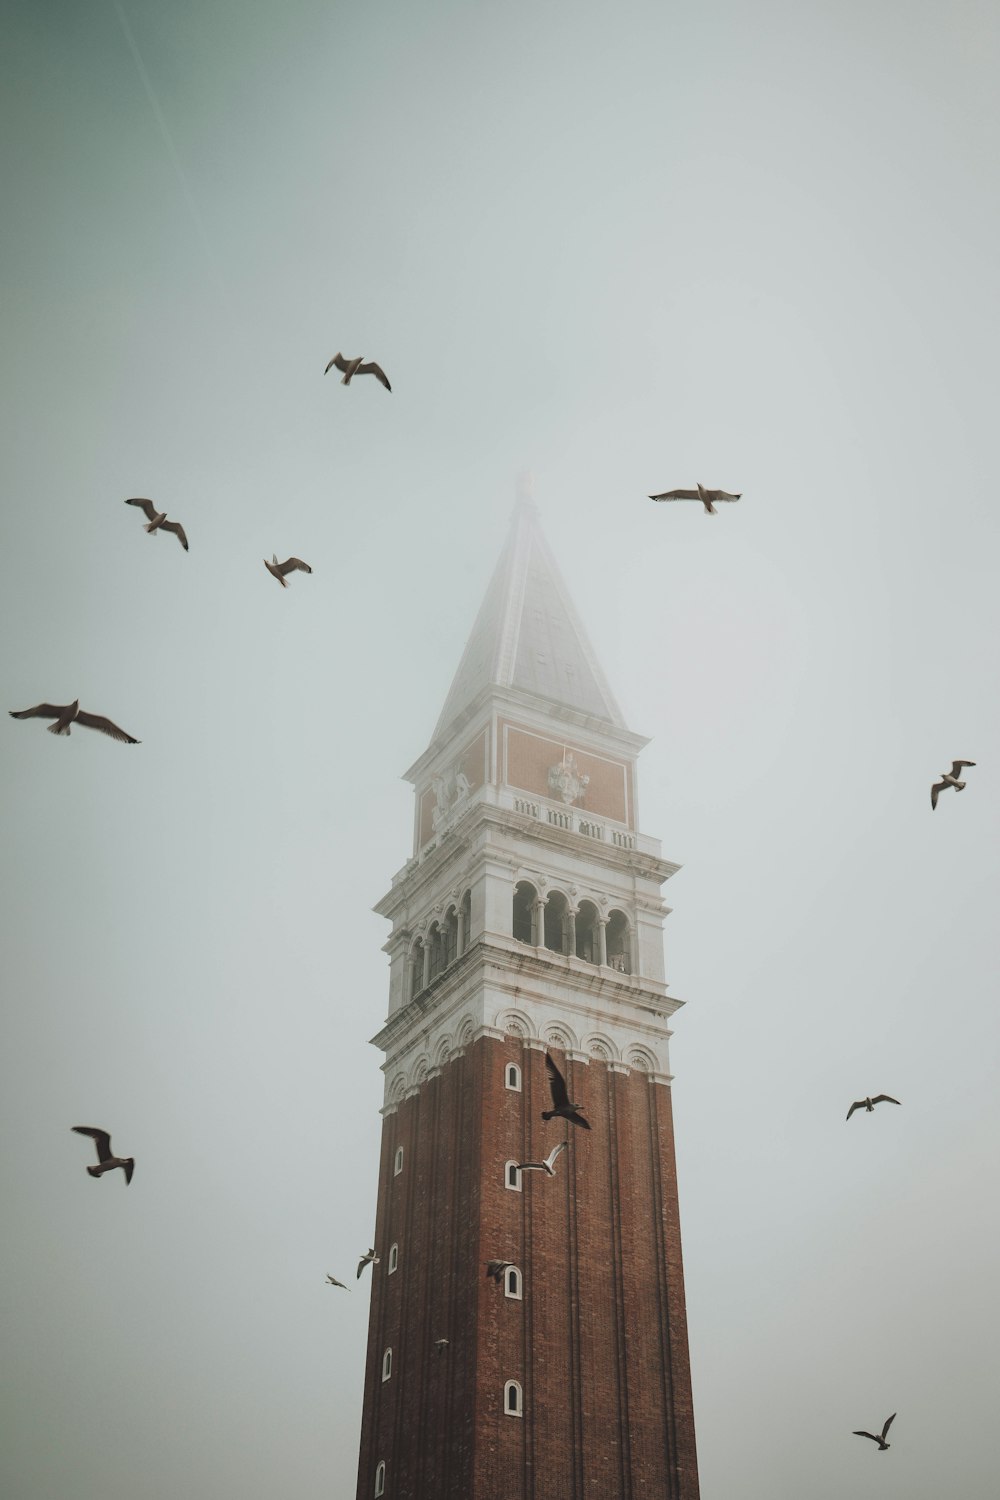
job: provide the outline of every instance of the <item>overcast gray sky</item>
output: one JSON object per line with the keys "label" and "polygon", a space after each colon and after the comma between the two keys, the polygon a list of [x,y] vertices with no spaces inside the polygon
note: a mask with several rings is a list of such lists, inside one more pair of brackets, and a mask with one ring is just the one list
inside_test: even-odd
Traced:
{"label": "overcast gray sky", "polygon": [[[998,522],[996,518],[998,10],[984,3],[675,3],[248,0],[6,0],[0,61],[4,708],[77,698],[142,739],[136,748],[3,719],[3,1256],[3,1492],[14,1500],[174,1500],[174,1496],[353,1500],[369,1293],[352,1272],[373,1231],[382,1078],[372,1037],[387,1009],[386,924],[370,910],[410,851],[411,793],[398,776],[426,746],[505,533],[518,469],[531,467],[544,529],[631,728],[654,737],[640,760],[640,822],[684,868],[668,885],[667,977],[682,998],[673,1047],[682,1221],[702,1487],[706,1500],[991,1499],[996,1489],[997,1297]],[[138,1164],[133,1182],[89,1180],[73,1123],[103,1124]],[[745,492],[716,519],[644,496],[698,480]],[[394,391],[322,378],[336,349],[382,362]],[[150,494],[188,529],[189,556],[121,502]],[[929,783],[957,756],[977,760],[966,792],[929,809]],[[273,551],[312,562],[283,593],[261,566]],[[899,1410],[889,1455],[850,1435]],[[904,1105],[844,1122],[851,1100],[883,1089]]]}

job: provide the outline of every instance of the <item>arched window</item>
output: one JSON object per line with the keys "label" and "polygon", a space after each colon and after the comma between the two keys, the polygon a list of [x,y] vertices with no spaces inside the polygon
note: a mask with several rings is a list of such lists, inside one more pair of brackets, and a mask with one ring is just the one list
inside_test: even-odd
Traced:
{"label": "arched window", "polygon": [[606,946],[608,966],[620,972],[627,974],[631,973],[631,945],[628,919],[621,911],[615,910],[610,913],[606,931]]}
{"label": "arched window", "polygon": [[392,1350],[389,1346],[384,1352],[382,1360],[382,1371],[381,1378],[383,1383],[390,1379],[392,1370]]}
{"label": "arched window", "polygon": [[522,1389],[518,1381],[507,1381],[504,1388],[504,1410],[507,1415],[521,1417],[523,1413],[523,1400]]}
{"label": "arched window", "polygon": [[568,952],[568,900],[562,892],[554,891],[549,895],[544,908],[544,945],[548,950],[562,954]]}
{"label": "arched window", "polygon": [[505,1087],[509,1090],[521,1092],[521,1075],[519,1067],[513,1063],[507,1063],[505,1070]]}
{"label": "arched window", "polygon": [[504,1289],[506,1297],[516,1300],[522,1300],[522,1277],[520,1271],[517,1267],[511,1266],[506,1269],[504,1276]]}
{"label": "arched window", "polygon": [[534,887],[528,881],[521,881],[515,886],[513,902],[512,936],[518,941],[530,945],[536,943],[534,910],[537,894]]}
{"label": "arched window", "polygon": [[388,1261],[387,1274],[391,1274],[396,1271],[398,1263],[398,1243],[393,1243],[390,1247],[388,1257]]}
{"label": "arched window", "polygon": [[599,942],[597,928],[597,909],[593,902],[581,900],[576,917],[576,955],[579,959],[597,965],[599,958]]}
{"label": "arched window", "polygon": [[454,962],[458,955],[458,916],[456,906],[451,906],[445,914],[442,935],[444,951],[443,956],[443,963],[445,967]]}
{"label": "arched window", "polygon": [[410,999],[414,998],[424,987],[423,977],[424,963],[424,947],[422,939],[418,939],[413,946],[410,959]]}
{"label": "arched window", "polygon": [[428,930],[427,939],[430,952],[429,979],[433,980],[443,969],[445,965],[445,940],[439,923],[434,921]]}
{"label": "arched window", "polygon": [[374,1495],[376,1498],[384,1495],[386,1465],[384,1460],[379,1462],[376,1469],[375,1480]]}
{"label": "arched window", "polygon": [[394,1166],[394,1175],[399,1176],[403,1169],[404,1149],[401,1145],[395,1153]]}
{"label": "arched window", "polygon": [[509,1190],[521,1192],[521,1173],[515,1161],[508,1161],[505,1165],[505,1185]]}

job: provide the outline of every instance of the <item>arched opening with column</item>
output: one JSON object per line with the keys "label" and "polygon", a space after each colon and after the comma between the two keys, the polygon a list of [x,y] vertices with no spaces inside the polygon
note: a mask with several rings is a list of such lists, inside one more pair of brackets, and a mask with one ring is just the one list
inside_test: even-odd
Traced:
{"label": "arched opening with column", "polygon": [[459,926],[458,911],[456,905],[451,905],[446,912],[442,923],[443,967],[447,967],[457,958],[459,951],[458,944]]}
{"label": "arched opening with column", "polygon": [[519,881],[515,887],[513,898],[513,910],[512,933],[516,941],[532,945],[537,941],[535,933],[536,926],[535,907],[538,900],[538,894],[534,886],[529,881]]}
{"label": "arched opening with column", "polygon": [[562,954],[568,953],[569,904],[565,895],[561,891],[555,890],[549,894],[544,907],[544,945],[548,950]]}
{"label": "arched opening with column", "polygon": [[632,931],[628,918],[622,911],[615,909],[609,915],[606,932],[607,965],[621,973],[629,974],[633,973]]}
{"label": "arched opening with column", "polygon": [[594,964],[599,963],[598,913],[596,905],[588,899],[580,902],[576,915],[575,926],[576,930],[575,952],[579,959]]}
{"label": "arched opening with column", "polygon": [[464,953],[469,944],[471,927],[471,910],[472,902],[471,889],[467,889],[462,897],[458,911],[458,939],[457,943],[458,957]]}
{"label": "arched opening with column", "polygon": [[445,965],[444,955],[445,951],[444,937],[441,928],[441,924],[435,920],[428,929],[426,941],[429,953],[428,977],[431,981],[441,972]]}
{"label": "arched opening with column", "polygon": [[417,938],[411,949],[409,963],[409,998],[414,998],[425,986],[424,972],[425,968],[425,958],[424,943],[422,938]]}

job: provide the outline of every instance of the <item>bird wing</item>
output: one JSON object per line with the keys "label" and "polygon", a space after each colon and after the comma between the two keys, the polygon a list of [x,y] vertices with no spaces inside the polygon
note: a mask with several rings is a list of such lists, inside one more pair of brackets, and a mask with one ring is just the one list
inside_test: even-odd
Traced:
{"label": "bird wing", "polygon": [[122,1163],[127,1185],[131,1182],[134,1170],[134,1158],[128,1158]]}
{"label": "bird wing", "polygon": [[932,785],[931,792],[931,797],[932,809],[936,808],[939,793],[949,784],[945,781],[941,781]]}
{"label": "bird wing", "polygon": [[561,1152],[566,1149],[566,1141],[561,1141],[555,1146],[549,1154],[546,1164],[551,1169],[554,1165],[555,1161]]}
{"label": "bird wing", "polygon": [[9,711],[10,716],[20,719],[25,719],[36,716],[56,719],[60,717],[66,706],[58,706],[47,703],[41,703],[33,707],[22,711]]}
{"label": "bird wing", "polygon": [[384,372],[378,364],[374,362],[366,362],[359,365],[357,372],[359,374],[372,374],[383,384],[385,388],[391,392],[391,386]]}
{"label": "bird wing", "polygon": [[85,727],[91,727],[119,741],[132,744],[140,742],[128,734],[108,718],[92,714],[79,710],[75,722]]}
{"label": "bird wing", "polygon": [[565,1080],[547,1051],[545,1057],[545,1065],[553,1103],[556,1108],[561,1108],[569,1103]]}
{"label": "bird wing", "polygon": [[741,497],[741,493],[731,493],[718,490],[710,490],[706,492],[711,501],[729,503],[738,501]]}
{"label": "bird wing", "polygon": [[99,1161],[103,1162],[109,1160],[112,1156],[109,1131],[94,1127],[72,1127],[73,1131],[92,1138],[96,1146]]}
{"label": "bird wing", "polygon": [[846,1118],[848,1121],[855,1110],[864,1106],[865,1101],[857,1101],[852,1104]]}
{"label": "bird wing", "polygon": [[524,1162],[515,1164],[517,1171],[534,1170],[545,1170],[545,1164],[541,1162]]}
{"label": "bird wing", "polygon": [[863,1430],[854,1430],[853,1435],[860,1435],[869,1438],[877,1443],[880,1441],[879,1436]]}
{"label": "bird wing", "polygon": [[343,1289],[347,1289],[344,1283],[342,1283],[334,1277],[327,1273],[327,1282],[332,1285]]}
{"label": "bird wing", "polygon": [[886,1421],[883,1427],[881,1436],[884,1442],[887,1433],[891,1425],[895,1418],[896,1413],[893,1413]]}
{"label": "bird wing", "polygon": [[144,512],[148,521],[152,522],[155,518],[157,511],[152,501],[148,498],[135,497],[126,499],[125,504],[140,507]]}
{"label": "bird wing", "polygon": [[368,1264],[370,1257],[364,1255],[359,1262],[357,1273],[357,1278],[359,1279],[366,1264]]}
{"label": "bird wing", "polygon": [[591,1129],[590,1123],[580,1114],[574,1111],[562,1117],[588,1130]]}
{"label": "bird wing", "polygon": [[342,353],[338,352],[329,362],[324,371],[324,374],[328,373],[330,369],[335,367],[342,372],[346,372],[349,362],[345,360]]}
{"label": "bird wing", "polygon": [[899,1105],[900,1101],[892,1097],[885,1094],[880,1094],[872,1097],[873,1104],[880,1102],[890,1102]]}
{"label": "bird wing", "polygon": [[952,777],[958,777],[959,772],[962,768],[975,766],[976,763],[968,760],[955,760],[952,764],[951,772],[950,773]]}
{"label": "bird wing", "polygon": [[290,557],[283,563],[278,566],[276,571],[282,576],[289,572],[299,570],[311,574],[313,570],[309,565],[300,559],[295,557]]}
{"label": "bird wing", "polygon": [[189,550],[187,538],[183,528],[180,523],[168,521],[164,521],[161,525],[159,529],[163,531],[171,532],[177,535],[185,551]]}
{"label": "bird wing", "polygon": [[701,498],[697,490],[677,489],[648,497],[657,502],[676,500],[697,500]]}

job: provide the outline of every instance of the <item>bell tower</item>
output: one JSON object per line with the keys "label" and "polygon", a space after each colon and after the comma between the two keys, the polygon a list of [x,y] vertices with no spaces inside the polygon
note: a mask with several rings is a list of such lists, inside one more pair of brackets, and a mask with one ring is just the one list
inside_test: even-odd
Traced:
{"label": "bell tower", "polygon": [[[646,740],[628,730],[559,575],[531,501],[523,496],[429,746],[406,775],[415,787],[413,853],[376,909],[391,922],[389,1018],[373,1041],[385,1055],[383,1129],[358,1490],[360,1500],[697,1500],[698,1485],[675,1171],[668,1048],[671,1018],[682,1002],[668,997],[664,976],[662,884],[678,869],[637,826],[636,759]],[[591,1128],[540,1115],[551,1107],[544,1053],[550,1053]],[[565,1139],[553,1172],[518,1170],[520,1162],[541,1162]],[[485,1274],[487,1261],[508,1262],[494,1279]]]}

